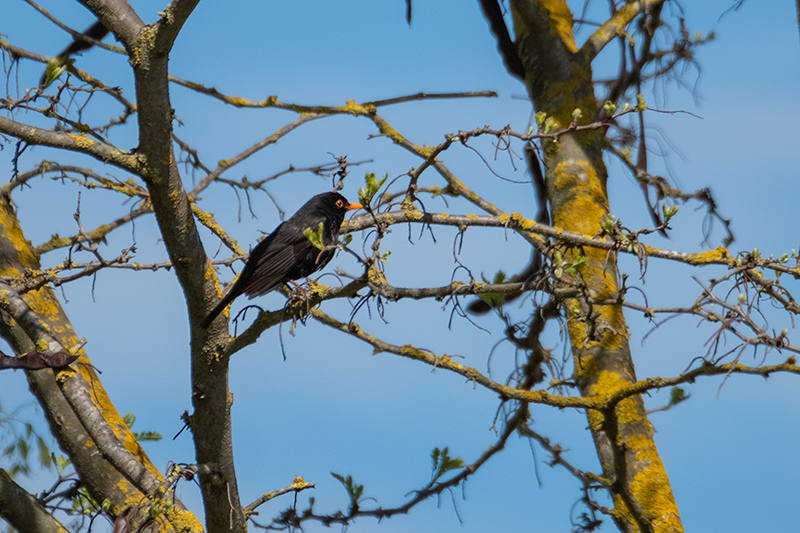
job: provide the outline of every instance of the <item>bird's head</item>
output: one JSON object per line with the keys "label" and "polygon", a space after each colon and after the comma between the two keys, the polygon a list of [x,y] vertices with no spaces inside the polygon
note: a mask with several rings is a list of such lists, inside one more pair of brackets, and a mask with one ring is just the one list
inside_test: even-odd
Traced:
{"label": "bird's head", "polygon": [[362,204],[348,202],[345,197],[338,193],[334,192],[329,192],[315,196],[309,200],[301,210],[307,210],[326,214],[336,216],[340,215],[343,217],[346,211],[355,209],[362,208]]}

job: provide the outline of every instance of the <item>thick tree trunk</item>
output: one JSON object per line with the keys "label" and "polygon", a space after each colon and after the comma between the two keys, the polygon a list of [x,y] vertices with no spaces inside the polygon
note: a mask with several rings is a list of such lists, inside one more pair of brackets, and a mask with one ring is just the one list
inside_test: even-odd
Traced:
{"label": "thick tree trunk", "polygon": [[[58,371],[48,369],[28,371],[29,386],[40,403],[53,433],[89,490],[98,501],[109,500],[109,513],[120,516],[148,501],[163,480],[157,468],[151,463],[108,397],[85,352],[79,350],[80,358],[69,367]],[[0,323],[0,333],[17,353],[25,353],[34,348],[48,356],[63,347],[68,350],[78,345],[78,338],[50,286],[24,293],[22,297],[29,310],[26,320],[4,314]],[[29,241],[25,238],[9,198],[0,196],[0,273],[4,278],[22,282],[32,274],[40,272],[39,261]],[[156,522],[161,531],[201,531],[202,527],[193,515],[184,511],[179,503]],[[139,515],[132,517],[132,526],[142,525]],[[116,460],[120,456],[133,461],[135,465]],[[7,301],[15,296],[7,292],[3,297]],[[180,527],[173,526],[174,521],[180,522]]]}
{"label": "thick tree trunk", "polygon": [[[588,414],[589,423],[603,471],[603,477],[614,500],[614,518],[620,530],[627,532],[675,532],[683,530],[666,473],[657,451],[641,397],[635,396],[622,401],[609,411],[592,410]],[[545,112],[553,128],[567,128],[571,122],[588,123],[595,119],[598,108],[594,93],[591,65],[576,46],[572,32],[572,15],[563,0],[518,0],[511,2],[519,55],[524,68],[526,85],[537,112]],[[634,367],[628,341],[629,335],[620,304],[598,305],[595,300],[615,300],[619,297],[615,257],[602,249],[564,249],[566,262],[579,255],[586,256],[586,266],[577,274],[564,276],[563,285],[577,295],[565,299],[562,305],[567,319],[575,366],[575,380],[583,396],[606,398],[622,387],[635,381]],[[607,172],[602,159],[604,131],[593,130],[584,132],[570,131],[544,145],[547,190],[554,226],[593,237],[601,233],[600,221],[610,211],[606,186]]]}
{"label": "thick tree trunk", "polygon": [[182,22],[197,2],[189,0],[180,5],[181,13],[168,13],[156,24],[145,27],[126,48],[136,51],[130,55],[134,70],[138,103],[139,143],[138,153],[145,159],[145,169],[142,174],[147,186],[155,215],[171,261],[186,298],[192,327],[191,347],[193,400],[194,412],[188,420],[195,442],[197,463],[210,468],[210,473],[200,476],[208,532],[246,532],[246,521],[240,502],[234,465],[230,410],[233,398],[228,386],[228,358],[216,350],[227,338],[227,331],[219,326],[205,329],[198,326],[219,294],[212,266],[205,253],[192,213],[191,200],[184,188],[174,157],[172,139],[172,109],[170,102],[168,63],[170,49]]}

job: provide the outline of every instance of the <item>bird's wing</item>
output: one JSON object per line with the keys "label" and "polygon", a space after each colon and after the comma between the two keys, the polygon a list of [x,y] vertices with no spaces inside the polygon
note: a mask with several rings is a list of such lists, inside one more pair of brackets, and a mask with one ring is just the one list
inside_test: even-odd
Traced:
{"label": "bird's wing", "polygon": [[253,251],[243,274],[243,283],[242,292],[251,297],[260,296],[272,290],[279,284],[288,280],[288,276],[294,267],[299,258],[303,257],[313,245],[302,232],[291,231],[292,227],[282,224],[273,233],[262,241]]}

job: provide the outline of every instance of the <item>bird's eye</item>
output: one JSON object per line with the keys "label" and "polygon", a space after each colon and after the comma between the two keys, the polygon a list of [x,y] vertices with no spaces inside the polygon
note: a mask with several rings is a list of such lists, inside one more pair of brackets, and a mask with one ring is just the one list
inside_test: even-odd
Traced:
{"label": "bird's eye", "polygon": [[336,201],[336,206],[340,208],[344,206],[344,202],[340,199]]}

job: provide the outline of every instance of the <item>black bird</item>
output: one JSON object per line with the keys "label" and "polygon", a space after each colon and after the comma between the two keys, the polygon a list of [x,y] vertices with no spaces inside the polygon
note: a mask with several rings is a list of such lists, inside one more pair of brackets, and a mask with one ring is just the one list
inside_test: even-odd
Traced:
{"label": "black bird", "polygon": [[235,298],[244,293],[251,298],[268,293],[282,283],[305,277],[322,268],[331,260],[334,254],[334,249],[321,250],[314,245],[304,233],[309,227],[314,234],[319,232],[320,223],[322,223],[322,244],[328,246],[336,243],[346,211],[363,207],[360,203],[349,203],[340,193],[328,192],[313,197],[291,217],[280,225],[257,245],[250,255],[245,266],[236,282],[200,325],[206,329],[212,322]]}

